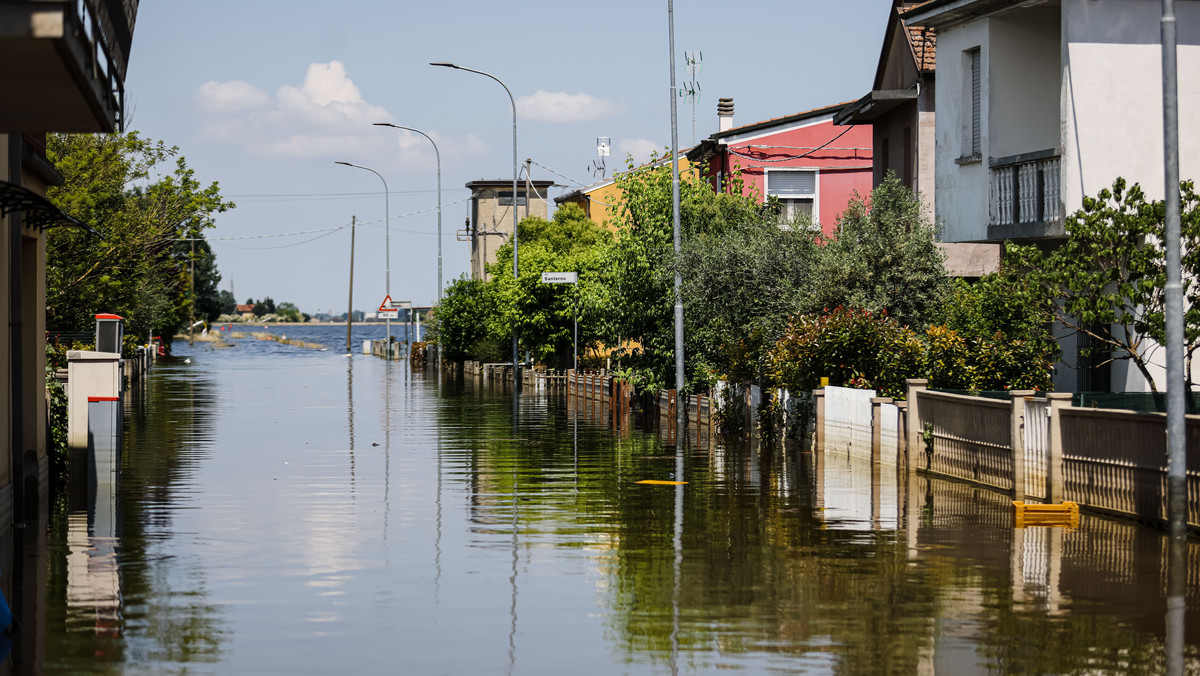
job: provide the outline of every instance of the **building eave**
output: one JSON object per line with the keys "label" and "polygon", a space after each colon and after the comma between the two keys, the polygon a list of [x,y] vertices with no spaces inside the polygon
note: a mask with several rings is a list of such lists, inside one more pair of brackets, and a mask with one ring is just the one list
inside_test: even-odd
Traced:
{"label": "building eave", "polygon": [[1008,9],[1030,5],[1043,4],[1047,0],[932,0],[926,4],[916,7],[900,15],[907,25],[928,27],[938,29],[970,22]]}
{"label": "building eave", "polygon": [[833,119],[834,125],[843,125],[871,123],[882,115],[909,101],[914,101],[918,95],[916,89],[905,89],[903,90],[874,90],[855,102],[844,107]]}

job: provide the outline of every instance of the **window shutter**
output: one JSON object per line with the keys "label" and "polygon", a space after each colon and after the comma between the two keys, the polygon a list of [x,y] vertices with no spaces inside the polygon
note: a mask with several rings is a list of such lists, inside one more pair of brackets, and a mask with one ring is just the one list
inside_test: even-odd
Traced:
{"label": "window shutter", "polygon": [[782,197],[815,197],[815,185],[816,171],[768,171],[767,176],[767,194]]}
{"label": "window shutter", "polygon": [[981,155],[981,66],[980,49],[970,50],[971,90],[971,155],[976,156]]}

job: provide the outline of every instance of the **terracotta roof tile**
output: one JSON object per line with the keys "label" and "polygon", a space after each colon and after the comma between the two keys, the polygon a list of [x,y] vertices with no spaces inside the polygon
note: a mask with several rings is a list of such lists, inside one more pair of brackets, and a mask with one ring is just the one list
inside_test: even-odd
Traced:
{"label": "terracotta roof tile", "polygon": [[[918,69],[922,72],[934,72],[935,68],[936,46],[936,34],[932,28],[905,25]],[[902,2],[895,8],[898,13],[903,13],[927,3],[925,2]]]}

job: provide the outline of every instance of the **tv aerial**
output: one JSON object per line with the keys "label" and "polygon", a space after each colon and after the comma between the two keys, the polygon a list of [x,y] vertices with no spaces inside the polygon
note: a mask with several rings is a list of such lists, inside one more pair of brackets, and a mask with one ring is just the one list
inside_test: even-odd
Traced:
{"label": "tv aerial", "polygon": [[700,97],[701,87],[696,77],[702,70],[702,51],[685,51],[685,61],[688,74],[691,79],[683,83],[677,92],[680,98],[684,99],[685,103],[692,103],[692,129],[691,144],[695,146],[695,125],[696,105]]}
{"label": "tv aerial", "polygon": [[611,137],[596,137],[597,149],[597,158],[592,161],[589,170],[593,177],[598,177],[603,178],[606,173],[606,167],[605,158],[610,155]]}

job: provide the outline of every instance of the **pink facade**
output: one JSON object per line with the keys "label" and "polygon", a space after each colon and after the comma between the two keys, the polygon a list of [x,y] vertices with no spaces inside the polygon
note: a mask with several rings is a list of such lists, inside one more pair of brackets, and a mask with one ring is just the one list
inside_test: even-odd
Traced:
{"label": "pink facade", "polygon": [[732,171],[740,170],[746,194],[765,200],[768,195],[778,196],[787,214],[806,213],[827,233],[832,232],[839,216],[855,193],[865,196],[872,190],[872,130],[869,125],[835,126],[832,118],[845,104],[834,106],[730,129],[714,134],[688,153],[689,158],[707,168],[713,181],[722,180]]}

